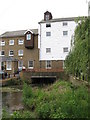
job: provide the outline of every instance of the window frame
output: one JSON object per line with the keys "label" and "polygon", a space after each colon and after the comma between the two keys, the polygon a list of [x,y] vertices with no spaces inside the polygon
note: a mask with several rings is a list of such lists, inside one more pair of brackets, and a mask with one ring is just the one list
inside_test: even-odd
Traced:
{"label": "window frame", "polygon": [[[18,51],[18,56],[23,56],[24,55],[24,51],[21,49],[19,50]],[[23,51],[21,55],[20,52],[20,51]]]}
{"label": "window frame", "polygon": [[27,33],[26,36],[26,40],[28,40],[26,41],[31,40],[31,33]]}
{"label": "window frame", "polygon": [[[28,68],[30,69],[34,69],[34,60],[29,60],[28,63]],[[30,68],[30,62],[32,62],[32,66]]]}
{"label": "window frame", "polygon": [[[51,69],[52,67],[52,61],[50,60],[46,60],[46,69]],[[50,66],[49,67],[48,62],[50,62]]]}
{"label": "window frame", "polygon": [[49,20],[49,14],[46,14],[45,17],[46,21]]}
{"label": "window frame", "polygon": [[[7,61],[6,64],[6,70],[12,70],[12,63],[11,61]],[[8,67],[8,63],[11,63],[10,66],[11,67]]]}
{"label": "window frame", "polygon": [[[9,50],[9,56],[14,56],[14,50]],[[10,54],[11,51],[13,51],[13,55]]]}
{"label": "window frame", "polygon": [[[69,52],[68,47],[64,47],[63,49],[63,53],[68,53]],[[67,50],[66,51],[66,49],[67,49]]]}
{"label": "window frame", "polygon": [[[9,45],[14,45],[14,40],[9,40]],[[10,42],[13,41],[12,43]]]}
{"label": "window frame", "polygon": [[[68,31],[63,31],[63,36],[68,36]],[[67,33],[67,34],[66,35],[66,33]]]}
{"label": "window frame", "polygon": [[46,28],[50,28],[51,27],[51,23],[46,23]]}
{"label": "window frame", "polygon": [[[23,45],[24,44],[24,40],[22,39],[18,39],[18,45]],[[21,41],[23,42],[20,42]]]}
{"label": "window frame", "polygon": [[63,26],[68,26],[68,22],[63,22],[63,24],[62,22]]}
{"label": "window frame", "polygon": [[46,53],[48,53],[46,54],[51,53],[51,48],[46,48]]}
{"label": "window frame", "polygon": [[[18,61],[18,68],[21,69],[23,68],[23,60],[20,60]],[[21,64],[19,63],[22,62]],[[22,65],[21,64],[22,64]],[[20,66],[21,65],[21,66]]]}
{"label": "window frame", "polygon": [[0,41],[0,46],[5,46],[5,41],[1,40],[3,41]]}
{"label": "window frame", "polygon": [[[1,50],[0,52],[0,56],[5,56],[5,50]],[[4,52],[4,55],[2,55],[2,52]]]}
{"label": "window frame", "polygon": [[46,32],[46,37],[50,37],[51,36],[51,32]]}

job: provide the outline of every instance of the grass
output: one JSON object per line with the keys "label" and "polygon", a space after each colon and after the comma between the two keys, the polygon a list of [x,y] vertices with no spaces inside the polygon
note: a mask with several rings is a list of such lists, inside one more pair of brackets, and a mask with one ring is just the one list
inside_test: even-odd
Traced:
{"label": "grass", "polygon": [[21,117],[25,118],[29,117],[27,118],[88,118],[88,88],[85,86],[84,85],[80,86],[75,86],[72,84],[66,81],[62,81],[58,80],[58,81],[51,85],[47,85],[46,87],[42,87],[32,88],[28,85],[25,82],[23,89],[23,100],[24,104],[27,108],[28,111],[19,112],[13,113],[13,117],[21,118],[20,117],[21,114]]}

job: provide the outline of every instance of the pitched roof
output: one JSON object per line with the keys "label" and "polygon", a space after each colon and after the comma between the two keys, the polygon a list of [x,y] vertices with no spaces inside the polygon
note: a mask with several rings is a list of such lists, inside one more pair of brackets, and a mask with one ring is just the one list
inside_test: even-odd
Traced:
{"label": "pitched roof", "polygon": [[[51,22],[55,22],[68,21],[74,21],[79,18],[81,19],[83,16],[81,17],[73,17],[61,18],[57,18],[45,21],[46,20],[42,20],[38,23],[40,24],[41,23]],[[86,17],[85,15],[84,17]]]}
{"label": "pitched roof", "polygon": [[[1,35],[0,36],[1,38],[6,37],[13,37],[24,36],[24,33],[28,30],[20,30],[18,31],[12,31],[6,32]],[[37,36],[38,32],[38,29],[31,29],[29,30],[33,32],[32,33],[36,34]]]}

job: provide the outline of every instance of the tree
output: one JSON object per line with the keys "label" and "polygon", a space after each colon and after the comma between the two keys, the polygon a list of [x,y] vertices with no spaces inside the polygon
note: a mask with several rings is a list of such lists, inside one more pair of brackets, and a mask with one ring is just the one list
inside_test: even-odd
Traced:
{"label": "tree", "polygon": [[89,62],[90,46],[89,42],[90,36],[90,19],[88,16],[87,18],[83,17],[83,18],[78,20],[77,23],[78,24],[75,30],[74,42],[74,46],[72,50],[70,52],[65,61],[65,63],[66,71],[70,74],[74,75],[74,76],[78,77],[82,76],[84,80],[85,79],[88,79],[88,73],[89,75],[88,69],[89,71]]}

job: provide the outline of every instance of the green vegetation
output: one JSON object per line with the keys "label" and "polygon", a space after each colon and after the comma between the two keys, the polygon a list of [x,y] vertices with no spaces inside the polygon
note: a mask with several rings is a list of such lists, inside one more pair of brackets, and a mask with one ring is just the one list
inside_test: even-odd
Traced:
{"label": "green vegetation", "polygon": [[88,92],[86,87],[84,86],[80,87],[74,86],[71,84],[67,82],[63,81],[57,81],[56,83],[44,89],[40,88],[35,91],[32,90],[30,86],[24,85],[23,99],[24,103],[29,109],[35,113],[36,118],[87,118],[88,116]]}
{"label": "green vegetation", "polygon": [[78,24],[75,31],[74,42],[74,46],[72,50],[69,54],[67,58],[66,59],[65,64],[66,70],[69,74],[73,74],[75,76],[81,78],[79,79],[83,79],[88,80],[89,65],[89,61],[90,47],[89,41],[90,35],[89,37],[90,30],[89,32],[90,28],[90,19],[88,18],[82,18],[81,23],[79,19],[77,22],[77,24]]}
{"label": "green vegetation", "polygon": [[3,114],[3,118],[7,116],[7,117],[14,118],[88,118],[88,88],[85,86],[84,85],[80,86],[75,86],[72,84],[66,81],[56,81],[54,84],[43,87],[40,87],[32,88],[28,85],[26,83],[24,84],[23,93],[23,99],[24,105],[25,105],[27,109],[23,111],[16,111],[11,115],[8,116],[5,112],[4,110]]}
{"label": "green vegetation", "polygon": [[0,87],[0,92],[20,92],[21,91],[22,93],[22,90],[17,88],[11,87]]}

